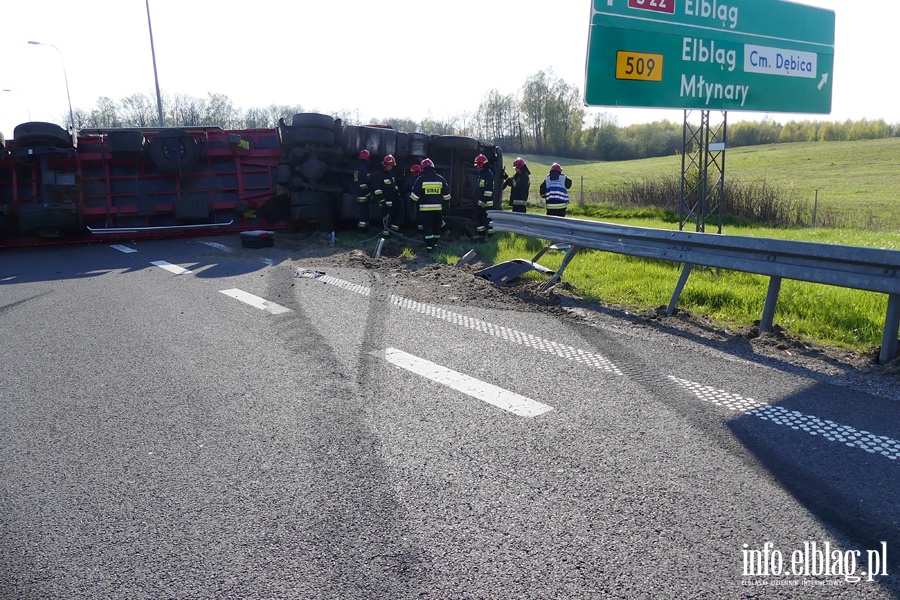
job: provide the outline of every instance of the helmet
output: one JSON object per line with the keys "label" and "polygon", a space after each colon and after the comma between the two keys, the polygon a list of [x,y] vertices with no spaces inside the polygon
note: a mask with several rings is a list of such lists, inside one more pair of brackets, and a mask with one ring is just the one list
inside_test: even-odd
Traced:
{"label": "helmet", "polygon": [[396,165],[396,161],[394,157],[393,156],[389,154],[384,157],[382,161],[382,166],[386,168],[388,167],[392,167]]}
{"label": "helmet", "polygon": [[562,172],[562,168],[558,163],[554,163],[550,168],[550,171],[557,171]]}
{"label": "helmet", "polygon": [[422,167],[418,164],[412,164],[410,167],[410,172],[417,174],[417,175],[421,173],[422,169]]}
{"label": "helmet", "polygon": [[523,168],[526,164],[524,159],[520,157],[513,162],[513,166],[516,168]]}
{"label": "helmet", "polygon": [[360,151],[359,156],[360,159],[369,160],[370,158],[370,152],[366,149],[364,149]]}
{"label": "helmet", "polygon": [[482,154],[477,155],[474,160],[474,165],[480,168],[487,164],[488,160],[486,156]]}
{"label": "helmet", "polygon": [[421,167],[422,169],[429,168],[434,168],[434,164],[432,160],[429,158],[425,158],[421,163]]}

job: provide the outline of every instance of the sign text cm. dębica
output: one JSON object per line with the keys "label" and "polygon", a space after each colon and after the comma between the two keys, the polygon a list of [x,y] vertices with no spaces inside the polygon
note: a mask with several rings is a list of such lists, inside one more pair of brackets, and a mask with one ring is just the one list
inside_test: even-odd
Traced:
{"label": "sign text cm. d\u0119bica", "polygon": [[829,114],[831,110],[834,52],[835,13],[831,11],[780,0],[593,0],[586,68],[585,103],[590,106],[605,106]]}

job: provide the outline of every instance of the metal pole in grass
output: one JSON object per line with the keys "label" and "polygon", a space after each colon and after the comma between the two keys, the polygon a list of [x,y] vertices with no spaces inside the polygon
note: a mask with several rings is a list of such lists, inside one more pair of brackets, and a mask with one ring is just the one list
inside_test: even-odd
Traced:
{"label": "metal pole in grass", "polygon": [[819,190],[817,189],[815,192],[814,210],[813,217],[813,228],[817,228],[817,214],[818,198],[818,194]]}
{"label": "metal pole in grass", "polygon": [[580,178],[580,205],[583,207],[585,203],[584,196],[584,177],[583,174]]}

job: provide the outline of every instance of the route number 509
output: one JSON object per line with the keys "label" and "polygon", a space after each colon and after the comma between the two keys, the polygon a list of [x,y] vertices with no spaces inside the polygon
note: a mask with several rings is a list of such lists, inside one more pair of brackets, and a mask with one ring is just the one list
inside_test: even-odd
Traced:
{"label": "route number 509", "polygon": [[616,75],[616,79],[646,81],[653,81],[657,82],[662,81],[663,63],[663,55],[657,54],[640,53],[623,51],[617,52]]}

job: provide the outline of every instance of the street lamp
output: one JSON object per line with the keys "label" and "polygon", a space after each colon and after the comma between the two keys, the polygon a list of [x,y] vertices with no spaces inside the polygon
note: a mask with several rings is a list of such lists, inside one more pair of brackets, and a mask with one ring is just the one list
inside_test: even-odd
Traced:
{"label": "street lamp", "polygon": [[22,95],[25,100],[27,112],[28,112],[28,121],[31,122],[32,120],[30,110],[30,103],[27,96],[22,92],[17,90],[9,89],[3,89],[2,92],[13,93],[17,93]]}
{"label": "street lamp", "polygon": [[149,0],[144,1],[146,5],[149,35],[150,33],[151,50],[157,99],[158,115],[158,123],[160,128],[164,128],[164,121],[162,107],[161,95],[159,86],[157,69],[151,21],[150,17]]}
{"label": "street lamp", "polygon": [[74,116],[72,108],[66,69],[63,54],[59,48],[52,44],[44,43],[36,41],[28,41],[28,45],[43,45],[52,47],[59,53],[63,68],[66,87],[70,118],[70,124],[72,129],[75,130],[75,125]]}

